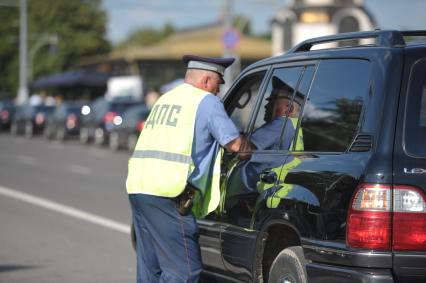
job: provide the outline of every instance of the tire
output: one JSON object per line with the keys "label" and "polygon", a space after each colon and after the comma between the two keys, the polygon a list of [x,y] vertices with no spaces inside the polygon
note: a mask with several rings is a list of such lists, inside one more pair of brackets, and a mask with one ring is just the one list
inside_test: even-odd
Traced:
{"label": "tire", "polygon": [[94,144],[98,146],[100,146],[105,145],[106,137],[105,138],[106,132],[101,128],[96,128],[95,131],[94,140]]}
{"label": "tire", "polygon": [[136,146],[138,138],[138,136],[134,134],[130,134],[128,137],[127,145],[127,149],[131,152],[133,152]]}
{"label": "tire", "polygon": [[25,131],[24,133],[26,138],[31,138],[34,134],[34,127],[31,121],[27,121],[25,124]]}
{"label": "tire", "polygon": [[303,252],[302,247],[298,246],[294,246],[285,249],[280,252],[272,263],[271,268],[269,274],[269,283],[307,283],[306,262]]}
{"label": "tire", "polygon": [[11,124],[10,131],[11,135],[15,136],[18,135],[18,124],[14,122]]}
{"label": "tire", "polygon": [[66,130],[63,128],[58,128],[56,132],[56,140],[60,142],[64,142],[66,139]]}
{"label": "tire", "polygon": [[119,134],[116,132],[112,132],[110,133],[109,142],[109,148],[114,151],[118,151],[120,148]]}
{"label": "tire", "polygon": [[43,136],[46,140],[50,140],[52,137],[52,128],[50,126],[46,125],[43,130]]}
{"label": "tire", "polygon": [[81,128],[79,132],[79,138],[80,142],[84,144],[88,144],[90,140],[89,134],[89,130],[86,128]]}

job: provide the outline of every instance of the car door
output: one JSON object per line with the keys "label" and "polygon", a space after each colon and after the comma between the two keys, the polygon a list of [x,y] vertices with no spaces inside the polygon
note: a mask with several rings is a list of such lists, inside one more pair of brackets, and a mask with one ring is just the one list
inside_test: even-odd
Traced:
{"label": "car door", "polygon": [[[265,199],[266,188],[276,185],[282,165],[286,163],[288,149],[293,139],[295,131],[287,118],[289,113],[282,114],[277,109],[277,93],[286,89],[288,94],[286,102],[292,104],[292,97],[306,68],[302,65],[289,64],[275,66],[269,74],[255,107],[245,110],[250,112],[250,123],[245,133],[255,148],[249,160],[240,160],[236,158],[226,164],[226,157],[224,166],[226,171],[223,177],[224,195],[221,207],[220,218],[222,222],[221,239],[221,250],[224,263],[230,276],[246,281],[252,280],[261,274],[260,270],[262,258],[262,247],[261,243],[266,237],[265,233],[253,227],[253,217],[260,200]],[[234,111],[242,111],[237,107],[231,114],[231,118],[235,120],[239,116]]]}
{"label": "car door", "polygon": [[[257,101],[258,93],[268,69],[264,67],[251,72],[242,78],[237,80],[230,91],[227,96],[228,99],[225,105],[228,109],[232,106],[233,110],[232,117],[234,122],[241,133],[247,132],[249,124],[250,114]],[[223,225],[220,215],[220,209],[208,214],[204,219],[198,220],[198,224],[200,237],[199,240],[201,248],[201,252],[204,268],[204,272],[224,273],[225,271],[221,254],[220,232]],[[234,155],[225,155],[224,162],[229,164],[233,159]]]}
{"label": "car door", "polygon": [[408,279],[421,281],[426,275],[426,246],[425,242],[426,190],[426,149],[425,145],[426,133],[426,82],[424,78],[426,70],[426,61],[424,49],[414,50],[406,53],[405,81],[408,81],[402,90],[398,111],[397,128],[395,138],[393,165],[394,189],[393,244],[393,270],[395,275],[403,281]]}

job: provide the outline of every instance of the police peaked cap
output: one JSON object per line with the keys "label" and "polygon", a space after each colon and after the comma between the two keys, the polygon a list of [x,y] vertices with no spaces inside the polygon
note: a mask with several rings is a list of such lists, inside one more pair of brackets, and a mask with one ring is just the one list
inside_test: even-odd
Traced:
{"label": "police peaked cap", "polygon": [[[289,85],[279,78],[275,76],[272,79],[272,83],[273,91],[272,89],[271,99],[274,98],[282,97],[291,100],[294,90],[294,88]],[[304,95],[298,91],[297,90],[294,101],[301,105],[303,103],[304,99]],[[281,90],[283,91],[285,92],[281,92]]]}
{"label": "police peaked cap", "polygon": [[204,57],[193,55],[184,55],[182,58],[183,61],[188,64],[187,68],[190,69],[198,69],[216,72],[217,73],[222,77],[224,76],[225,69],[231,65],[235,60],[234,58],[222,58]]}

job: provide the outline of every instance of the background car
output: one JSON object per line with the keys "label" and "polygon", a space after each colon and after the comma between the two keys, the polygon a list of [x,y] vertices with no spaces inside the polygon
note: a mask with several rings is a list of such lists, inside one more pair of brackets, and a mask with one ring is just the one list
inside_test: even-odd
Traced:
{"label": "background car", "polygon": [[52,115],[46,120],[46,124],[44,130],[44,134],[45,138],[50,139],[55,139],[59,141],[63,141],[73,136],[78,136],[80,127],[82,112],[81,113],[82,108],[86,103],[82,101],[68,101],[62,103],[56,109]]}
{"label": "background car", "polygon": [[140,103],[140,101],[134,100],[123,99],[107,100],[103,97],[96,100],[91,105],[84,105],[82,108],[82,114],[81,125],[79,135],[80,142],[87,144],[92,141],[97,145],[103,145],[107,144],[109,138],[109,134],[112,130],[114,128],[122,123],[122,115],[126,109]]}
{"label": "background car", "polygon": [[13,118],[11,122],[10,131],[13,135],[23,134],[27,137],[31,137],[36,134],[42,133],[44,129],[45,123],[48,118],[55,110],[55,106],[39,105],[31,105],[28,104],[17,106]]}
{"label": "background car", "polygon": [[10,128],[11,121],[14,113],[15,107],[14,103],[11,101],[5,100],[7,101],[1,101],[0,104],[0,129],[3,130],[7,129],[6,130]]}
{"label": "background car", "polygon": [[130,151],[134,149],[140,132],[143,128],[146,120],[150,112],[146,105],[141,103],[130,108],[123,114],[123,120],[121,124],[116,127],[112,129],[109,139],[109,146],[112,150],[127,149]]}

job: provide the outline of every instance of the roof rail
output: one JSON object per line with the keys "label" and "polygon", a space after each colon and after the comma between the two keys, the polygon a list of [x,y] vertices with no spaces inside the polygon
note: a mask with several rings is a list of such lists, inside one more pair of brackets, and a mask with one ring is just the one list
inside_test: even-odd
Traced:
{"label": "roof rail", "polygon": [[[406,45],[404,40],[403,35],[400,31],[392,30],[374,30],[376,31],[356,32],[344,33],[333,35],[314,38],[306,40],[297,45],[288,51],[288,53],[294,53],[298,52],[311,51],[312,46],[325,43],[339,41],[356,39],[371,38],[377,38],[377,46],[390,47],[403,47]],[[422,33],[426,36],[425,32]]]}
{"label": "roof rail", "polygon": [[401,31],[401,34],[404,36],[426,36],[426,30],[414,30],[410,31]]}

